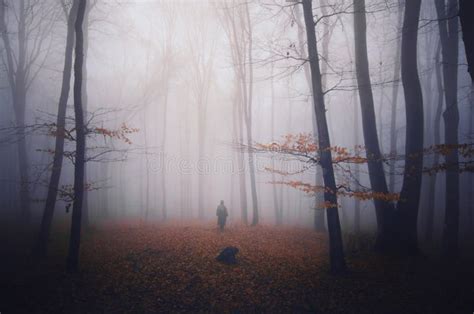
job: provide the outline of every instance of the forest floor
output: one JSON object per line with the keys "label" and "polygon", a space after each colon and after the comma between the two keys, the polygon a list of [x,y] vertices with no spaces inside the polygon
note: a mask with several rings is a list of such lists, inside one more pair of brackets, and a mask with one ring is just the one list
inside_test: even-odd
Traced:
{"label": "forest floor", "polygon": [[[281,313],[472,313],[474,309],[474,272],[461,265],[447,268],[424,257],[404,258],[375,255],[368,250],[349,248],[347,253],[348,273],[339,276],[329,275],[327,241],[326,235],[302,228],[261,226],[255,227],[231,226],[221,233],[214,224],[178,223],[143,225],[123,223],[98,226],[84,233],[80,258],[81,272],[70,275],[64,271],[67,242],[66,228],[53,232],[49,258],[38,266],[29,259],[11,255],[3,256],[0,304],[0,313],[141,313],[172,312],[253,313],[258,312]],[[237,265],[227,265],[216,262],[215,257],[226,245],[239,247]]]}

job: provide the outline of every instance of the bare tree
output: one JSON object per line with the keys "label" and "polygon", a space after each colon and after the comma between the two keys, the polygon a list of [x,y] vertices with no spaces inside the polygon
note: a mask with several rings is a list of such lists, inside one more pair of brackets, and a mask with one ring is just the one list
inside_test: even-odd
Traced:
{"label": "bare tree", "polygon": [[328,227],[329,233],[331,270],[336,273],[342,272],[346,269],[342,241],[341,228],[339,218],[336,192],[336,185],[330,147],[329,135],[326,117],[326,112],[323,92],[322,87],[321,75],[315,29],[315,24],[313,19],[312,4],[312,0],[303,0],[302,2],[307,38],[308,52],[311,74],[313,100],[315,109],[318,132],[318,138],[321,161],[321,165],[323,172],[324,185],[326,190],[324,196],[327,208]]}
{"label": "bare tree", "polygon": [[83,62],[83,39],[84,41],[83,26],[87,0],[77,0],[79,1],[75,26],[76,42],[74,72],[74,105],[76,132],[76,152],[74,170],[74,198],[71,227],[71,232],[69,244],[69,249],[67,261],[67,267],[69,271],[77,271],[79,266],[79,256],[81,229],[84,186],[85,151],[86,147],[84,119],[84,114],[82,104]]}
{"label": "bare tree", "polygon": [[[246,125],[247,137],[247,143],[249,147],[252,146],[252,115],[253,93],[253,42],[252,25],[250,17],[249,7],[247,2],[245,2],[245,19],[246,31],[248,39],[247,51],[248,55],[247,64],[248,62],[248,83],[246,79],[243,83],[244,90],[246,97],[243,108],[245,125]],[[255,158],[251,149],[249,148],[248,152],[249,166],[251,188],[253,212],[252,225],[257,225],[259,220],[258,203],[256,184],[255,162]]]}
{"label": "bare tree", "polygon": [[[47,196],[41,223],[40,231],[35,249],[35,253],[41,258],[46,254],[49,235],[55,207],[59,183],[61,175],[63,159],[67,102],[69,97],[70,86],[72,67],[72,61],[74,46],[74,26],[77,13],[77,8],[78,2],[74,0],[68,14],[67,25],[67,35],[66,40],[64,65],[61,89],[58,107],[57,119],[56,123],[55,146],[53,162]],[[60,1],[66,13],[67,7],[65,1]]]}
{"label": "bare tree", "polygon": [[[390,128],[390,153],[393,157],[397,155],[397,143],[398,139],[397,124],[397,114],[398,100],[400,75],[401,65],[401,38],[396,38],[396,49],[395,60],[393,76],[393,81],[392,96]],[[389,169],[390,176],[389,179],[389,191],[393,193],[395,190],[395,163],[391,163]],[[401,2],[399,2],[397,8],[397,28],[401,28],[403,20],[403,8]]]}
{"label": "bare tree", "polygon": [[[49,15],[55,14],[55,7],[48,7],[49,1],[29,1],[21,0],[9,3],[5,0],[0,1],[0,30],[5,50],[6,60],[3,60],[6,70],[13,103],[16,126],[21,128],[25,126],[27,105],[27,94],[44,63],[50,47],[50,41],[47,40],[55,18]],[[20,186],[19,193],[22,222],[28,222],[30,218],[30,204],[28,150],[25,135],[20,132],[17,144],[20,176]],[[16,31],[9,31],[7,21],[7,8],[15,18],[16,23],[15,27]],[[14,34],[14,42],[11,41],[11,34]],[[16,48],[12,45],[17,42]]]}
{"label": "bare tree", "polygon": [[[298,28],[298,39],[300,54],[300,58],[307,60],[307,53],[305,53],[305,42],[306,44],[305,35],[304,19],[301,15],[301,10],[299,6],[294,7],[295,18],[296,24]],[[315,209],[314,214],[314,227],[316,231],[325,231],[326,227],[325,218],[325,212],[322,210]],[[306,81],[309,89],[312,94],[312,88],[311,75],[309,65],[306,61],[303,67]],[[313,135],[317,138],[318,134],[316,122],[316,117],[314,107],[312,104],[312,119],[311,119],[313,131]],[[315,182],[319,186],[323,185],[323,180],[321,172],[316,169]],[[316,207],[323,202],[324,196],[320,193],[316,193],[315,201]]]}
{"label": "bare tree", "polygon": [[[441,120],[443,104],[443,82],[441,70],[441,62],[440,58],[441,52],[441,46],[439,46],[435,60],[435,69],[438,95],[437,96],[437,105],[433,123],[434,139],[433,145],[437,146],[441,144]],[[426,216],[426,228],[425,237],[427,241],[431,241],[433,238],[436,194],[437,173],[435,172],[429,178],[427,211]],[[436,167],[439,163],[440,155],[435,153],[433,161],[432,167]]]}
{"label": "bare tree", "polygon": [[[376,192],[388,194],[388,189],[383,166],[377,133],[377,129],[375,117],[374,103],[369,68],[369,63],[367,49],[367,39],[366,34],[367,30],[365,0],[354,0],[354,18],[355,52],[355,62],[362,117],[363,132],[367,154],[369,158],[368,165],[370,182],[373,190]],[[375,248],[382,251],[387,250],[393,240],[393,236],[392,223],[394,211],[392,204],[386,201],[374,199],[376,211],[377,223],[377,236]]]}
{"label": "bare tree", "polygon": [[[458,138],[459,120],[458,99],[457,95],[458,81],[459,25],[458,18],[452,18],[458,14],[458,1],[454,0],[435,0],[435,2],[438,18],[438,25],[440,34],[444,84],[444,91],[446,108],[443,114],[445,129],[445,144],[455,147],[459,142]],[[447,166],[446,177],[445,223],[444,230],[443,246],[444,256],[450,259],[455,259],[458,254],[459,212],[459,154],[456,147],[445,157]]]}
{"label": "bare tree", "polygon": [[[238,143],[243,143],[244,139],[244,123],[245,123],[247,134],[247,143],[252,143],[251,134],[251,108],[248,107],[249,101],[249,94],[248,75],[248,67],[252,66],[248,59],[251,55],[251,49],[248,48],[252,33],[247,31],[248,24],[250,21],[247,15],[247,9],[241,2],[232,2],[230,6],[226,4],[221,8],[224,14],[223,20],[225,27],[227,36],[230,43],[232,59],[236,83],[236,98],[234,104],[234,123],[236,130]],[[237,157],[238,161],[240,200],[242,220],[243,224],[247,224],[248,217],[247,206],[246,176],[245,172],[244,151],[240,150]],[[253,152],[248,150],[249,154],[249,168],[253,163]],[[258,209],[255,216],[255,205],[258,206],[255,201],[254,208],[253,222],[258,221]],[[254,202],[254,191],[256,196],[255,183],[253,180],[252,191],[252,199]],[[252,185],[252,169],[250,169],[251,183]]]}
{"label": "bare tree", "polygon": [[[206,38],[206,30],[208,26],[207,22],[204,17],[200,17],[200,19],[197,23],[197,27],[193,30],[194,34],[189,41],[189,45],[191,56],[191,69],[193,84],[193,91],[197,107],[198,135],[198,164],[204,163],[205,154],[207,145],[206,141],[207,123],[207,112],[209,96],[209,92],[211,87],[214,63],[215,43],[215,38]],[[205,213],[204,193],[205,189],[205,175],[198,166],[198,217],[203,220]],[[206,47],[210,47],[207,52]]]}
{"label": "bare tree", "polygon": [[417,222],[421,189],[421,185],[423,162],[423,137],[424,132],[423,113],[423,100],[420,81],[418,73],[417,58],[418,29],[421,3],[421,0],[411,0],[405,2],[405,11],[402,35],[401,65],[402,79],[402,83],[404,88],[406,120],[405,161],[402,190],[401,188],[400,199],[397,204],[397,220],[398,224],[397,228],[399,247],[401,250],[409,254],[414,254],[418,252],[417,237]]}
{"label": "bare tree", "polygon": [[468,65],[468,71],[471,77],[471,80],[474,81],[474,22],[472,18],[472,15],[474,11],[474,2],[469,0],[459,0],[459,14],[462,30],[465,49]]}

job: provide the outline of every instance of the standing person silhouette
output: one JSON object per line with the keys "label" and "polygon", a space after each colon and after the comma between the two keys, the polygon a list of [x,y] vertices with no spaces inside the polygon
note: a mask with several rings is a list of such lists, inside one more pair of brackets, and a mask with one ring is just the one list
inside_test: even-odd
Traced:
{"label": "standing person silhouette", "polygon": [[222,200],[221,199],[220,204],[217,208],[216,213],[218,220],[217,222],[219,226],[221,231],[223,231],[225,226],[227,217],[228,215],[227,209],[224,205],[224,201]]}

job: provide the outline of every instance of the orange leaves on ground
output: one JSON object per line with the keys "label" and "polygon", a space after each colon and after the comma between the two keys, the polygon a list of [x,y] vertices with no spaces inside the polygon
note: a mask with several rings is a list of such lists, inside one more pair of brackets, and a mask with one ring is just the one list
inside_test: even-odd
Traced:
{"label": "orange leaves on ground", "polygon": [[[128,225],[117,226],[111,225],[101,227],[97,233],[83,243],[82,265],[84,272],[96,274],[88,283],[105,304],[110,304],[106,311],[125,310],[120,307],[120,302],[133,304],[135,300],[140,300],[141,305],[148,304],[149,308],[137,310],[141,312],[153,312],[157,310],[171,312],[198,312],[202,311],[227,312],[234,310],[245,312],[261,307],[274,312],[283,308],[290,309],[297,304],[305,301],[303,296],[315,286],[320,275],[326,272],[322,267],[326,266],[327,252],[325,236],[314,233],[311,229],[291,228],[276,228],[268,226],[248,227],[240,225],[229,225],[221,234],[215,224],[185,223],[177,223],[143,225],[139,227]],[[240,250],[237,255],[238,265],[224,265],[214,259],[225,246],[236,246]],[[115,298],[120,294],[121,301]]]}

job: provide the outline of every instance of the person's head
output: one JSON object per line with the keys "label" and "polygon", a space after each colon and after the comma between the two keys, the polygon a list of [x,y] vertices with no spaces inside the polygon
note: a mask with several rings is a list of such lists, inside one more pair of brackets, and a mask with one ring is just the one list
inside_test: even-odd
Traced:
{"label": "person's head", "polygon": [[220,202],[221,205],[224,205],[224,201],[222,199]]}

